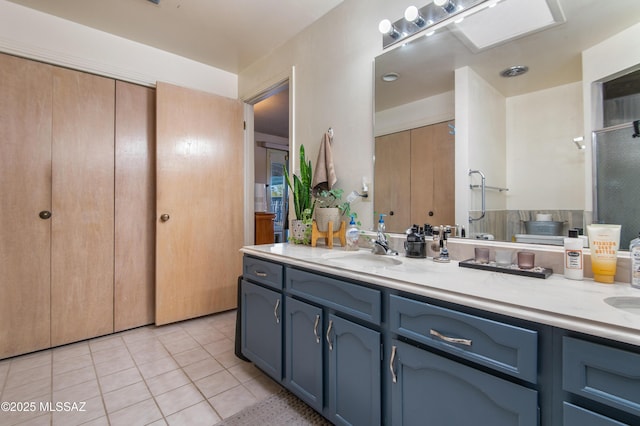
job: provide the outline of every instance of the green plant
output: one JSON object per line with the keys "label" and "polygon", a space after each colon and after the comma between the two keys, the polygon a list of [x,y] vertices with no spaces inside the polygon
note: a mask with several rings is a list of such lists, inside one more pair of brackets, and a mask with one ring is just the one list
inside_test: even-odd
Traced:
{"label": "green plant", "polygon": [[342,197],[344,193],[344,189],[335,188],[328,190],[323,190],[318,194],[316,199],[318,207],[323,208],[338,208],[341,214],[347,216],[347,217],[351,214],[350,203],[349,201],[342,201]]}
{"label": "green plant", "polygon": [[312,190],[311,186],[312,178],[312,168],[310,159],[307,163],[305,155],[304,145],[300,145],[300,176],[293,174],[293,184],[289,176],[288,170],[285,165],[285,176],[287,184],[291,191],[293,196],[294,211],[297,220],[301,220],[306,223],[311,223],[315,202],[312,196]]}

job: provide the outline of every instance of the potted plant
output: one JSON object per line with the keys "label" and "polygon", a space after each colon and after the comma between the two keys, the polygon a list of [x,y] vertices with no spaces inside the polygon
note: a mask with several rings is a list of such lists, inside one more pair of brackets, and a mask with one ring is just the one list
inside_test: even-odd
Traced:
{"label": "potted plant", "polygon": [[319,231],[327,231],[329,221],[333,222],[333,227],[334,231],[338,229],[343,216],[350,216],[350,201],[342,201],[344,190],[336,188],[328,190],[323,190],[319,192],[316,198],[316,204],[318,208],[315,211],[315,217],[317,226]]}
{"label": "potted plant", "polygon": [[297,244],[310,244],[311,240],[311,227],[313,214],[315,203],[312,196],[312,190],[311,186],[312,180],[312,168],[310,159],[307,163],[305,155],[304,145],[300,145],[300,176],[292,175],[293,183],[291,180],[287,169],[285,165],[285,176],[288,187],[290,188],[293,199],[294,211],[296,219],[291,221],[291,230],[290,241]]}

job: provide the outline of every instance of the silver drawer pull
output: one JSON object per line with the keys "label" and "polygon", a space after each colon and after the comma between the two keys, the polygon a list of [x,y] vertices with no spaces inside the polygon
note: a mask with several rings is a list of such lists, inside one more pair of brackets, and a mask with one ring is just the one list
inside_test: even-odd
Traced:
{"label": "silver drawer pull", "polygon": [[394,369],[394,365],[397,348],[398,347],[394,345],[393,347],[392,345],[392,350],[389,367],[392,377],[392,381],[393,383],[397,383],[397,375]]}
{"label": "silver drawer pull", "polygon": [[316,339],[316,343],[319,344],[320,342],[320,337],[318,333],[318,329],[320,317],[320,315],[316,315],[313,331]]}
{"label": "silver drawer pull", "polygon": [[279,310],[280,303],[280,299],[277,299],[275,305],[274,310],[274,314],[276,321],[277,325],[278,324],[280,323]]}
{"label": "silver drawer pull", "polygon": [[440,339],[449,343],[454,343],[463,345],[467,346],[471,346],[472,344],[472,340],[470,339],[456,338],[450,337],[443,335],[437,331],[432,329],[430,329],[430,334],[439,338]]}
{"label": "silver drawer pull", "polygon": [[263,272],[255,271],[255,275],[259,276],[260,277],[266,277],[269,275],[265,272]]}
{"label": "silver drawer pull", "polygon": [[333,322],[334,321],[330,320],[328,326],[326,334],[326,341],[327,341],[329,346],[329,350],[332,351],[333,349],[333,344],[331,340],[330,334],[333,326]]}

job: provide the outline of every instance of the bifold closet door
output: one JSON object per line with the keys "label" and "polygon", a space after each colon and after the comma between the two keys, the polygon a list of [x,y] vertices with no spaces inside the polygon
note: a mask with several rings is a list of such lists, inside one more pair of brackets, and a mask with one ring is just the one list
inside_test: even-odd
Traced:
{"label": "bifold closet door", "polygon": [[244,181],[243,158],[243,109],[240,101],[158,82],[156,89],[157,117],[157,155],[156,242],[156,325],[164,324],[235,308],[237,304],[237,276],[242,273],[240,248],[243,242],[243,195]]}
{"label": "bifold closet door", "polygon": [[[390,232],[401,232],[411,225],[410,219],[411,191],[411,169],[410,165],[411,145],[410,131],[403,131],[387,135],[376,137],[375,142],[375,167],[376,185],[374,203],[374,211],[380,214],[385,214],[386,230]],[[377,224],[378,218],[376,217],[373,225]]]}
{"label": "bifold closet door", "polygon": [[114,118],[115,80],[61,68],[55,68],[53,72],[52,194],[51,291],[51,344],[55,346],[113,332],[114,234]]}
{"label": "bifold closet door", "polygon": [[0,299],[0,359],[49,347],[50,343],[50,264],[51,220],[48,215],[51,210],[51,66],[6,55],[0,53]]}
{"label": "bifold closet door", "polygon": [[114,294],[114,331],[120,331],[154,322],[155,290],[155,158],[155,89],[116,80],[116,126],[115,201],[115,271]]}

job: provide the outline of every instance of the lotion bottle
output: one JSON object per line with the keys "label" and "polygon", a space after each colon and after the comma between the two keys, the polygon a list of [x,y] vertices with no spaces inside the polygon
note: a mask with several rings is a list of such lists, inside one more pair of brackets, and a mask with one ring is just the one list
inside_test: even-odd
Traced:
{"label": "lotion bottle", "polygon": [[639,237],[632,240],[630,244],[630,283],[632,287],[640,289],[640,234]]}
{"label": "lotion bottle", "polygon": [[565,278],[577,280],[582,280],[584,267],[583,260],[583,242],[578,236],[578,229],[571,229],[569,232],[569,237],[564,239],[564,272]]}
{"label": "lotion bottle", "polygon": [[346,232],[346,245],[345,249],[348,251],[357,251],[359,248],[359,244],[358,246],[360,232],[358,227],[354,219],[354,215],[351,215],[350,224],[349,222],[349,227]]}

